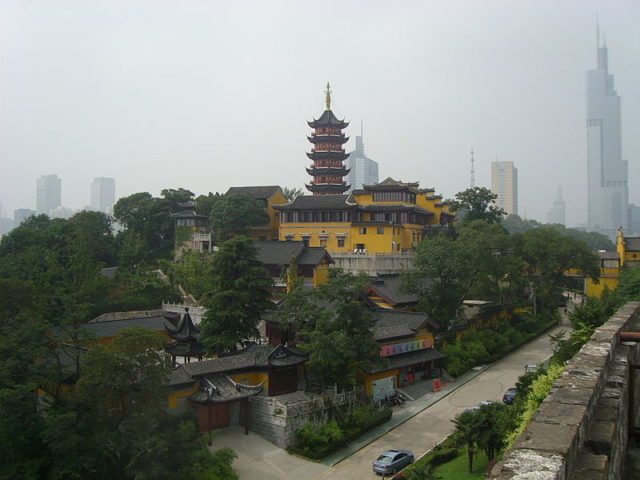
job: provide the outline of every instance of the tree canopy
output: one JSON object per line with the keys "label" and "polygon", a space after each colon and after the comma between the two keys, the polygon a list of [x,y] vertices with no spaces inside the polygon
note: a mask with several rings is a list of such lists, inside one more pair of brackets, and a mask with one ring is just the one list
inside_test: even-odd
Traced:
{"label": "tree canopy", "polygon": [[231,194],[222,196],[216,203],[210,214],[211,223],[215,231],[216,238],[218,242],[223,241],[234,235],[247,235],[251,227],[264,225],[268,222],[268,218],[264,210],[264,206],[256,199],[248,193],[241,193],[237,194]]}
{"label": "tree canopy", "polygon": [[458,217],[461,222],[465,223],[477,220],[483,220],[489,223],[500,223],[506,213],[494,203],[498,196],[490,190],[484,187],[472,187],[456,194],[455,199],[450,201],[452,211],[459,213]]}
{"label": "tree canopy", "polygon": [[251,238],[244,236],[238,236],[223,243],[213,259],[210,282],[211,290],[204,294],[205,299],[203,303],[207,312],[201,324],[201,343],[211,352],[235,350],[241,342],[260,336],[257,327],[261,314],[273,305],[269,300],[272,282],[264,267],[257,259],[257,251]]}

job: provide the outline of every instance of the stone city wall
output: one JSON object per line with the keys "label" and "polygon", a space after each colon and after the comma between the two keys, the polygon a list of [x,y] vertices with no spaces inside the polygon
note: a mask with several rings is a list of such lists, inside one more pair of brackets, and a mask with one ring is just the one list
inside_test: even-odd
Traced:
{"label": "stone city wall", "polygon": [[[498,480],[534,479],[547,480],[577,480],[624,479],[624,462],[628,441],[628,431],[630,362],[638,362],[640,347],[636,344],[629,346],[620,344],[619,332],[640,330],[639,314],[640,302],[631,302],[624,306],[604,324],[596,330],[591,339],[567,365],[565,371],[555,383],[527,428],[492,470],[490,478]],[[640,371],[636,370],[634,413],[637,418],[640,378]]]}
{"label": "stone city wall", "polygon": [[295,444],[295,432],[309,422],[316,423],[325,423],[328,419],[328,413],[331,408],[343,408],[352,409],[356,399],[356,393],[352,391],[338,394],[328,394],[304,401],[300,401],[292,403],[281,403],[277,397],[270,397],[256,396],[249,399],[251,407],[252,417],[251,430],[265,438],[281,448],[285,449]]}

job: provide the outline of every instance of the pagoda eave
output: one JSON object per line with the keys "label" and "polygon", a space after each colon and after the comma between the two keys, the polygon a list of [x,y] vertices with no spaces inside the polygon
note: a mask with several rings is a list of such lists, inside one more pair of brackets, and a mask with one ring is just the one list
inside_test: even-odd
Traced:
{"label": "pagoda eave", "polygon": [[311,192],[315,194],[341,194],[348,190],[350,186],[344,183],[342,184],[305,184],[305,187]]}
{"label": "pagoda eave", "polygon": [[331,175],[343,176],[347,175],[350,171],[350,169],[343,167],[312,167],[310,168],[306,168],[307,173],[312,176]]}
{"label": "pagoda eave", "polygon": [[336,151],[319,151],[317,152],[306,152],[307,157],[312,160],[329,159],[345,160],[349,157],[349,153]]}
{"label": "pagoda eave", "polygon": [[350,138],[343,135],[332,135],[321,135],[307,136],[309,142],[314,144],[321,143],[336,143],[343,144],[347,142]]}

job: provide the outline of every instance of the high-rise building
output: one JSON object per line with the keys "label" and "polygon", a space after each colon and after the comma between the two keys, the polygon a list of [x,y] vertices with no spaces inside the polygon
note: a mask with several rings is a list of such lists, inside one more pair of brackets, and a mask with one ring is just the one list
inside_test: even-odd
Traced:
{"label": "high-rise building", "polygon": [[115,179],[106,177],[96,177],[91,184],[91,204],[90,202],[91,209],[103,212],[109,212],[115,201]]}
{"label": "high-rise building", "polygon": [[48,212],[61,206],[61,181],[55,173],[50,175],[43,175],[37,179],[37,187],[36,210],[38,214],[48,214]]}
{"label": "high-rise building", "polygon": [[332,194],[341,194],[348,190],[349,186],[343,179],[350,171],[344,166],[344,160],[349,156],[341,146],[349,140],[342,131],[350,123],[337,119],[331,109],[331,92],[329,83],[327,83],[326,94],[326,108],[320,118],[307,123],[314,131],[308,139],[313,145],[312,151],[306,154],[314,163],[306,170],[314,179],[305,187],[315,195]]}
{"label": "high-rise building", "polygon": [[345,163],[347,168],[349,169],[349,173],[347,177],[347,181],[350,186],[349,192],[355,189],[361,189],[363,185],[372,185],[379,182],[378,163],[366,156],[364,151],[363,136],[356,136],[356,147],[354,151],[350,153],[348,158]]}
{"label": "high-rise building", "polygon": [[496,161],[492,163],[491,171],[492,175],[492,192],[497,195],[496,205],[501,208],[508,214],[518,215],[518,188],[517,169],[512,161]]}
{"label": "high-rise building", "polygon": [[16,209],[15,208],[13,218],[14,216],[14,226],[16,227],[20,225],[26,219],[31,216],[36,215],[36,211],[29,209]]}
{"label": "high-rise building", "polygon": [[608,72],[608,50],[605,43],[600,47],[599,31],[597,37],[597,68],[586,73],[586,102],[588,201],[587,227],[589,231],[597,231],[615,238],[620,227],[627,229],[629,225],[628,184],[628,163],[622,159],[621,121],[621,100],[614,88],[614,77]]}
{"label": "high-rise building", "polygon": [[550,224],[558,224],[565,225],[565,203],[562,197],[562,191],[561,187],[558,187],[558,193],[557,197],[547,215],[547,222]]}

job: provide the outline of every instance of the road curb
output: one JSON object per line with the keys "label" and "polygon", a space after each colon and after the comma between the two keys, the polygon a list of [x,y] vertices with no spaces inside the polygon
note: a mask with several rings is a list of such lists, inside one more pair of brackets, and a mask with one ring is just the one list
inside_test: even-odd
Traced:
{"label": "road curb", "polygon": [[[406,417],[398,418],[398,422],[390,426],[388,422],[383,425],[380,431],[373,433],[370,437],[363,439],[362,443],[356,441],[357,445],[353,449],[349,448],[344,454],[340,454],[341,458],[335,460],[321,461],[320,463],[333,467],[360,450],[381,437],[390,431],[398,427],[414,417],[441,400],[445,398],[495,364],[494,362],[490,364],[473,368],[477,369],[464,374],[451,384],[449,389],[440,391],[441,395],[431,401],[426,403],[425,406],[417,410],[406,415]],[[459,378],[466,377],[463,379]]]}

